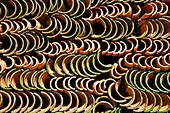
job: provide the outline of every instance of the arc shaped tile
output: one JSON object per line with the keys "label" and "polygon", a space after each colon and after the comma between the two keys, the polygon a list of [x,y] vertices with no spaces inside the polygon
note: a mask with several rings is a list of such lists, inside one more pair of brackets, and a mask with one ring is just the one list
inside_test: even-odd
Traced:
{"label": "arc shaped tile", "polygon": [[[12,99],[13,99],[9,93],[4,91],[0,91],[2,100],[4,99],[2,98],[6,98],[7,102],[7,103],[2,105],[1,108],[1,112],[5,112],[6,111],[11,107],[12,103]],[[5,101],[1,101],[1,105],[3,103],[5,103]]]}

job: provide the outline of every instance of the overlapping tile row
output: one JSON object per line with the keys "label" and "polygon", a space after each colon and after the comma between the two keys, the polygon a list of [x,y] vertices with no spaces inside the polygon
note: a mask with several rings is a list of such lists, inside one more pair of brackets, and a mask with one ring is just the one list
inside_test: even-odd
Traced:
{"label": "overlapping tile row", "polygon": [[126,67],[132,67],[139,68],[143,70],[152,70],[156,72],[160,72],[161,70],[164,71],[168,71],[169,69],[169,60],[165,57],[169,57],[169,53],[162,56],[156,56],[158,57],[150,56],[145,56],[141,54],[135,54],[133,55],[130,53],[126,55],[124,60],[123,60]]}
{"label": "overlapping tile row", "polygon": [[5,34],[4,37],[1,37],[1,44],[0,53],[4,55],[2,56],[10,56],[15,54],[16,55],[20,55],[32,52],[32,51],[41,52],[47,49],[47,48],[49,44],[49,42],[47,38],[45,38],[45,36],[40,33],[35,31],[36,32],[32,31],[26,31],[28,32],[20,33],[12,33],[8,35],[9,34]]}
{"label": "overlapping tile row", "polygon": [[[32,56],[27,55],[23,56],[19,56],[15,55],[11,56],[8,56],[2,59],[0,65],[1,63],[1,68],[4,69],[9,70],[13,68],[26,69],[33,70],[40,69],[44,68],[44,67],[46,63],[46,59],[44,55],[41,53],[36,54],[38,55]],[[4,62],[5,62],[4,68],[3,66],[2,66]]]}
{"label": "overlapping tile row", "polygon": [[[70,17],[66,14],[61,14],[55,13],[57,14],[53,14],[51,18],[50,16],[45,14],[41,17],[44,17],[37,20],[35,18],[30,20],[23,18],[25,19],[13,21],[9,20],[4,20],[4,21],[0,23],[0,34],[3,38],[4,37],[8,34],[19,33],[23,34],[26,32],[30,32],[37,31],[41,33],[50,39],[60,39],[62,36],[62,39],[70,39],[79,38],[83,39],[87,38],[98,39],[113,40],[113,41],[132,36],[133,37],[140,38],[147,37],[155,39],[162,38],[166,38],[170,36],[169,32],[170,20],[169,16],[165,16],[161,18],[155,19],[141,20],[141,19],[137,21],[132,20],[130,17],[120,18],[111,18],[103,16],[100,17],[95,19],[91,22],[88,21],[88,19],[79,19],[77,20]],[[99,32],[96,28],[95,30],[96,26],[97,27],[101,29]],[[134,23],[134,21],[136,23],[136,27]]]}
{"label": "overlapping tile row", "polygon": [[[94,93],[93,94],[98,96],[102,96],[108,93],[108,87],[111,83],[116,82],[115,80],[111,78],[98,80],[89,78],[90,77],[86,78],[85,78],[73,76],[71,77],[55,77],[50,80],[50,88],[54,91],[61,91],[61,92],[65,90],[69,90],[67,91],[73,90],[71,91],[77,90],[82,91],[86,91],[90,93]],[[61,83],[63,84],[60,84]]]}
{"label": "overlapping tile row", "polygon": [[49,112],[47,111],[53,112],[58,112],[56,111],[64,112],[62,111],[69,112],[88,112],[92,110],[96,104],[95,100],[93,95],[87,92],[75,91],[69,91],[65,90],[62,92],[43,92],[45,91],[37,92],[17,92],[3,91],[1,90],[0,92],[1,98],[6,100],[7,101],[2,101],[1,105],[0,109],[1,108],[0,112],[10,112],[8,111],[15,112],[27,112],[25,113],[32,112]]}
{"label": "overlapping tile row", "polygon": [[[1,1],[0,7],[2,12],[1,15],[0,21],[1,19],[1,21],[5,19],[10,19],[12,20],[25,18],[36,18],[36,19],[40,18],[43,14],[47,13],[52,14],[57,12],[58,13],[67,13],[75,17],[78,17],[82,15],[84,11],[90,7],[91,1],[92,0],[86,0],[80,1],[76,0],[66,1],[66,2],[62,0],[54,1],[56,0],[28,0],[22,1],[14,0],[10,0],[8,1]],[[67,8],[65,8],[66,6]],[[68,7],[67,6],[68,4]]]}
{"label": "overlapping tile row", "polygon": [[138,39],[134,37],[129,37],[125,39],[127,40],[121,41],[110,41],[102,40],[101,47],[102,52],[100,53],[103,55],[116,57],[117,56],[125,56],[124,59],[126,59],[127,55],[131,55],[132,53],[134,54],[138,54],[139,52],[139,57],[141,53],[142,54],[148,56],[159,55],[163,55],[167,53],[169,53],[169,38],[163,39],[157,39],[153,40],[149,38],[143,37],[145,38]]}
{"label": "overlapping tile row", "polygon": [[68,75],[71,76],[76,75],[84,77],[96,77],[96,76],[101,74],[102,73],[106,73],[110,71],[112,67],[112,64],[108,63],[109,64],[105,64],[100,61],[100,52],[99,50],[96,54],[92,54],[89,56],[78,54],[76,55],[72,54],[70,55],[66,54],[62,54],[60,55],[55,59],[54,60],[50,58],[51,59],[48,59],[46,66],[46,68],[49,74],[53,76],[64,76]]}
{"label": "overlapping tile row", "polygon": [[154,72],[169,71],[170,66],[169,63],[169,55],[170,55],[169,53],[167,54],[155,57],[153,56],[147,56],[140,54],[142,53],[131,54],[133,53],[129,53],[127,54],[126,54],[124,58],[121,58],[117,61],[119,62],[114,63],[112,69],[110,71],[110,76],[115,79],[120,79],[125,76],[127,71],[129,71],[129,69],[133,68],[138,69]]}
{"label": "overlapping tile row", "polygon": [[141,20],[155,18],[159,18],[164,16],[168,14],[169,12],[169,8],[167,4],[159,1],[154,1],[156,2],[151,2],[144,4],[146,5],[141,6],[137,4],[130,4],[127,2],[118,2],[104,6],[101,6],[93,8],[87,10],[83,16],[83,19],[87,20],[91,22],[92,22],[97,19],[101,18],[102,16],[106,16],[110,18],[126,17],[130,17],[134,20],[141,19]]}
{"label": "overlapping tile row", "polygon": [[47,90],[49,89],[45,87],[47,87],[49,82],[50,82],[50,76],[45,69],[42,69],[34,71],[27,70],[14,68],[8,71],[4,71],[1,75],[0,80],[1,80],[0,87],[5,90],[11,90],[13,89],[18,91],[31,90],[36,90],[36,89],[40,90],[45,89],[43,90]]}
{"label": "overlapping tile row", "polygon": [[126,84],[127,82],[130,86],[135,87],[140,90],[143,91],[150,91],[158,93],[160,92],[163,93],[169,93],[170,89],[169,91],[170,83],[169,79],[170,73],[168,72],[157,72],[159,73],[152,71],[146,71],[135,69],[130,69],[132,70],[128,70],[125,76]]}
{"label": "overlapping tile row", "polygon": [[138,39],[134,37],[129,37],[124,40],[120,41],[113,41],[101,40],[91,39],[93,40],[88,39],[74,38],[76,39],[69,40],[63,41],[65,40],[51,42],[46,36],[41,34],[40,32],[28,31],[21,34],[15,33],[10,34],[12,35],[7,35],[4,37],[0,39],[1,43],[0,44],[1,45],[0,52],[3,56],[22,55],[31,53],[32,52],[38,54],[42,53],[43,55],[51,58],[52,57],[58,56],[64,53],[65,54],[77,54],[88,55],[96,53],[100,50],[102,55],[111,56],[115,57],[116,56],[122,56],[128,53],[134,52],[135,53],[141,53],[148,56],[151,55],[158,55],[165,54],[169,52],[170,39],[169,37],[160,39],[156,39],[152,40],[151,38],[146,38],[146,37],[139,39]]}
{"label": "overlapping tile row", "polygon": [[[9,19],[10,18],[11,20],[20,19],[25,17],[30,18],[40,18],[43,14],[47,13],[52,14],[57,12],[58,13],[64,13],[68,14],[72,17],[74,18],[78,18],[82,16],[87,9],[92,8],[96,8],[96,6],[108,4],[112,4],[120,1],[114,0],[84,0],[80,1],[76,0],[65,0],[67,1],[61,0],[56,0],[58,1],[52,0],[27,0],[23,1],[13,0],[9,0],[7,1],[1,1],[0,7],[1,11],[0,20],[1,21],[5,19]],[[145,2],[154,1],[152,0],[129,0],[130,1],[139,3],[140,2]],[[165,7],[161,4],[162,6],[160,7]],[[159,2],[158,4],[160,4]],[[126,2],[127,0],[125,1]]]}
{"label": "overlapping tile row", "polygon": [[108,87],[111,83],[116,82],[113,78],[104,79],[98,80],[94,78],[93,79],[88,77],[85,78],[81,77],[74,76],[70,77],[69,76],[65,77],[51,77],[45,69],[41,69],[34,71],[27,70],[14,68],[12,70],[6,71],[2,73],[0,78],[1,84],[0,82],[0,87],[5,90],[14,90],[19,91],[30,90],[35,91],[39,90],[52,91],[56,91],[63,92],[64,90],[71,91],[79,90],[80,91],[86,91],[90,93],[94,93],[94,95],[104,95],[107,93]]}
{"label": "overlapping tile row", "polygon": [[143,20],[139,20],[137,25],[137,29],[139,29],[133,32],[137,32],[132,35],[137,38],[149,37],[150,38],[155,39],[164,38],[168,38],[169,36],[169,28],[168,30],[170,23],[169,25],[170,20],[169,22],[169,16],[165,16],[162,18],[157,19]]}
{"label": "overlapping tile row", "polygon": [[[63,39],[76,38],[78,38],[77,37],[82,39],[87,38],[102,38],[107,40],[111,40],[111,39],[115,40],[122,39],[120,38],[131,36],[134,30],[134,22],[129,18],[128,17],[123,19],[119,18],[114,19],[110,19],[106,17],[99,18],[99,20],[94,23],[90,23],[90,22],[84,19],[81,19],[77,20],[70,17],[66,14],[60,14],[56,13],[51,16],[44,14],[40,19],[36,19],[34,18],[30,20],[24,18],[21,20],[5,20],[0,23],[0,34],[2,37],[6,37],[3,35],[14,33],[23,33],[29,31],[38,31],[43,34],[48,38],[58,39],[62,37]],[[94,27],[98,26],[102,29],[98,34],[98,31],[94,29],[96,28]],[[132,29],[130,30],[127,29]]]}
{"label": "overlapping tile row", "polygon": [[8,0],[4,1],[0,0],[0,112],[70,112],[68,113],[77,112],[111,112],[115,113],[142,112],[170,112],[170,52],[170,29],[170,0]]}
{"label": "overlapping tile row", "polygon": [[[0,93],[1,97],[7,101],[2,101],[1,112],[6,111],[17,111],[28,112],[32,111],[39,112],[45,112],[49,111],[54,112],[58,111],[73,112],[77,111],[78,112],[87,112],[92,111],[93,113],[98,112],[105,111],[112,112],[116,112],[119,107],[126,107],[129,111],[132,110],[135,112],[143,112],[141,111],[150,112],[165,112],[169,111],[170,107],[169,108],[170,97],[166,94],[147,91],[142,91],[127,85],[122,81],[124,80],[120,80],[116,82],[110,82],[109,86],[107,88],[107,95],[99,96],[96,97],[95,94],[91,93],[87,91],[71,90],[65,90],[65,89],[57,91],[53,91],[49,92],[43,91],[37,92],[33,91],[17,92],[5,91],[1,90]],[[64,86],[62,87],[66,87],[68,86]],[[57,77],[56,80],[58,79]]]}

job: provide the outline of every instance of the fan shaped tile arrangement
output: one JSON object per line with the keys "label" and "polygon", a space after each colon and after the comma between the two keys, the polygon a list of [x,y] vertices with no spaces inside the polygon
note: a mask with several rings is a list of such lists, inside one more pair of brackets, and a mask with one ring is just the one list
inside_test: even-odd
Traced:
{"label": "fan shaped tile arrangement", "polygon": [[0,0],[0,112],[25,113],[65,112],[69,113],[78,112],[91,112],[95,113],[100,112],[123,113],[144,112],[170,112],[170,0]]}

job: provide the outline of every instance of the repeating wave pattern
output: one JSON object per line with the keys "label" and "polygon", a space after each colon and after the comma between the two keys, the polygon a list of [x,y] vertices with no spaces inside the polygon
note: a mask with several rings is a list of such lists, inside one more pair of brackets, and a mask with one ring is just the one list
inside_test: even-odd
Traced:
{"label": "repeating wave pattern", "polygon": [[170,113],[170,20],[170,0],[0,0],[0,112],[23,113],[46,113],[61,112],[72,113],[76,112],[91,113],[124,113],[149,112]]}

